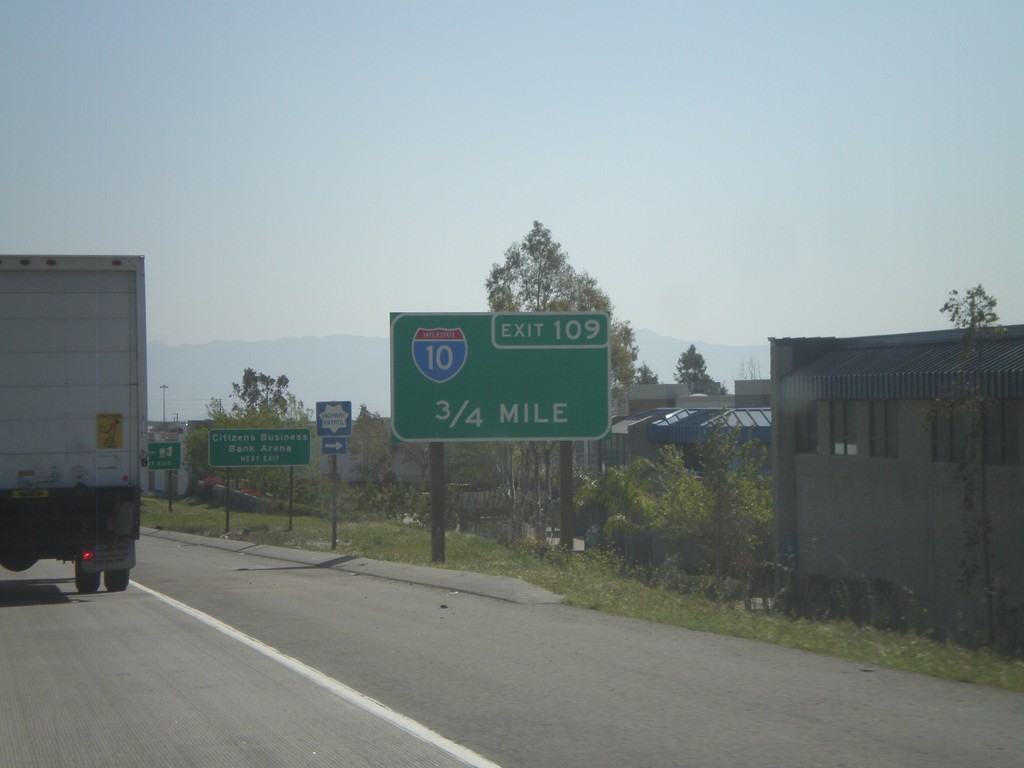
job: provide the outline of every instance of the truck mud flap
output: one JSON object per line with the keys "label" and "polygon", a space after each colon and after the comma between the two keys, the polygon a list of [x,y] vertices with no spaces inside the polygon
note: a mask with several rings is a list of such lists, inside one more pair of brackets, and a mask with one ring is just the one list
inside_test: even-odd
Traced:
{"label": "truck mud flap", "polygon": [[136,562],[134,541],[125,541],[123,542],[110,542],[97,544],[93,547],[83,549],[80,565],[83,573],[96,573],[101,571],[128,570],[134,567]]}

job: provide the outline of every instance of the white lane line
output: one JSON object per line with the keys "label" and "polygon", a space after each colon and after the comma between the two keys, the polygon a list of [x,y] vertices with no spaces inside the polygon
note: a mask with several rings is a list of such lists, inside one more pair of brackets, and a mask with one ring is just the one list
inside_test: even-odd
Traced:
{"label": "white lane line", "polygon": [[344,684],[211,616],[168,596],[132,580],[130,585],[175,608],[295,672],[342,699],[395,726],[420,740],[432,745],[472,768],[501,768],[499,765],[463,746],[444,737],[416,721],[390,709],[381,703],[349,687]]}

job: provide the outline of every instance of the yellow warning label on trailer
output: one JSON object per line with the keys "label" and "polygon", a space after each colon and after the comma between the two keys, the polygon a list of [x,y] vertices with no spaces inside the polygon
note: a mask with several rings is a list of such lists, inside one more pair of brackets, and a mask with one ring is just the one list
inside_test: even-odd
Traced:
{"label": "yellow warning label on trailer", "polygon": [[123,445],[123,414],[115,413],[98,413],[96,419],[96,434],[97,438],[96,447],[100,449],[121,449]]}

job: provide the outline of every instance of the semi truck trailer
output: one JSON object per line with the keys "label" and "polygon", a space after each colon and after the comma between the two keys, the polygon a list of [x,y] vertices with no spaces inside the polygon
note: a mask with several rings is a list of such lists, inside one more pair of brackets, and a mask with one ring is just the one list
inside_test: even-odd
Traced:
{"label": "semi truck trailer", "polygon": [[140,256],[72,256],[0,255],[0,565],[11,571],[24,571],[42,559],[73,563],[75,586],[80,593],[95,593],[102,582],[109,592],[127,589],[140,531],[141,472],[146,459],[146,413],[147,407],[144,259]]}

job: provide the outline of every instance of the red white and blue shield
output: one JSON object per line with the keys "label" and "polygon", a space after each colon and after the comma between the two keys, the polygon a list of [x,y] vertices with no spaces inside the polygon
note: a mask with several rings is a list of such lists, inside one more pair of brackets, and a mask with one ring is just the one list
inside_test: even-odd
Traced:
{"label": "red white and blue shield", "polygon": [[468,351],[466,337],[460,328],[449,329],[441,328],[427,329],[421,328],[416,331],[412,345],[412,354],[417,369],[430,380],[439,383],[445,382],[457,375],[465,363]]}

